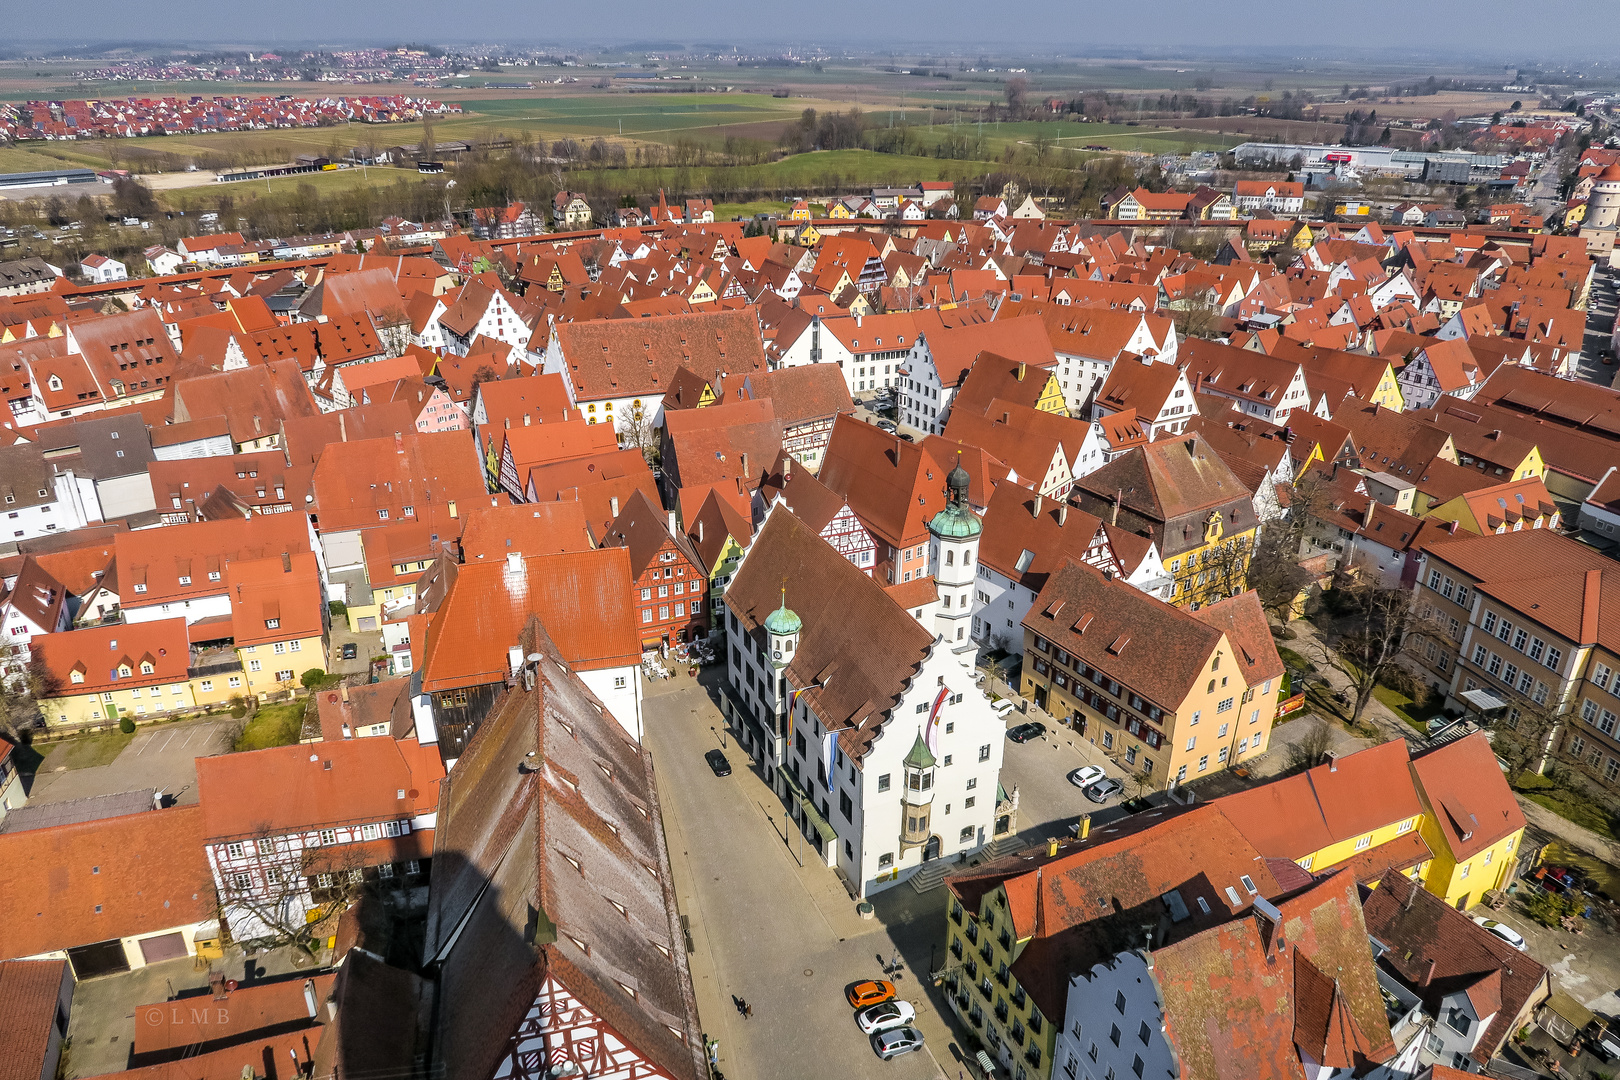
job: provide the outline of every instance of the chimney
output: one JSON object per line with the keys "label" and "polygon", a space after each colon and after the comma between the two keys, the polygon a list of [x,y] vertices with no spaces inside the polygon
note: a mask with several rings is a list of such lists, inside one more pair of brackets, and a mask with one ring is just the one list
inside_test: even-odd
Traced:
{"label": "chimney", "polygon": [[315,985],[312,979],[305,979],[303,986],[303,994],[308,1015],[313,1020],[318,1014],[318,1009],[315,990]]}
{"label": "chimney", "polygon": [[523,424],[526,427],[531,426],[532,418],[531,414],[525,413],[522,418]]}
{"label": "chimney", "polygon": [[1056,857],[1059,851],[1060,841],[1056,838],[1052,838],[1048,840],[1047,853],[1048,857]]}
{"label": "chimney", "polygon": [[615,519],[619,516],[620,509],[618,496],[612,496],[610,499],[610,516]]}
{"label": "chimney", "polygon": [[346,427],[346,418],[341,410],[339,413],[340,441],[347,442]]}
{"label": "chimney", "polygon": [[1367,527],[1371,525],[1377,503],[1377,500],[1370,499],[1365,509],[1363,517],[1363,526]]}
{"label": "chimney", "polygon": [[1091,825],[1091,817],[1090,813],[1083,815],[1079,823],[1077,836],[1082,842],[1088,838]]}
{"label": "chimney", "polygon": [[346,723],[341,725],[341,732],[343,740],[348,740],[352,738],[351,726]]}
{"label": "chimney", "polygon": [[349,701],[349,690],[347,685],[340,686],[341,701],[346,705]]}
{"label": "chimney", "polygon": [[700,518],[697,524],[698,526],[697,530],[698,540],[700,544],[704,542],[705,529],[704,526],[704,521]]}
{"label": "chimney", "polygon": [[1038,519],[1041,513],[1043,504],[1042,497],[1038,492],[1034,497],[1032,504],[1032,518]]}
{"label": "chimney", "polygon": [[396,431],[394,435],[394,446],[396,454],[404,454],[403,443],[403,438],[401,433]]}
{"label": "chimney", "polygon": [[673,509],[668,512],[668,530],[672,536],[676,531],[676,513]]}
{"label": "chimney", "polygon": [[518,646],[513,646],[508,648],[508,658],[510,673],[515,676],[521,668],[523,660],[523,650]]}
{"label": "chimney", "polygon": [[283,552],[281,557],[283,570],[284,573],[292,573],[292,568],[290,554],[289,552]]}
{"label": "chimney", "polygon": [[742,475],[745,479],[750,477],[748,456],[746,452],[740,454],[740,463]]}
{"label": "chimney", "polygon": [[1332,773],[1337,771],[1337,754],[1331,751],[1327,754],[1329,770]]}
{"label": "chimney", "polygon": [[1018,365],[1017,372],[1017,380],[1021,382],[1025,380],[1027,363],[1021,361]]}
{"label": "chimney", "polygon": [[521,573],[523,568],[522,556],[520,551],[510,551],[506,553],[506,571],[512,573]]}
{"label": "chimney", "polygon": [[1066,502],[1060,502],[1058,510],[1057,522],[1062,528],[1066,523],[1066,516],[1068,505]]}
{"label": "chimney", "polygon": [[1117,518],[1123,494],[1122,489],[1117,489],[1111,509],[1110,526],[1117,526]]}
{"label": "chimney", "polygon": [[510,417],[506,417],[503,421],[503,429],[509,430],[511,425],[510,421]]}
{"label": "chimney", "polygon": [[457,506],[456,502],[453,500],[448,501],[448,514],[451,519],[455,519],[458,517]]}
{"label": "chimney", "polygon": [[783,478],[784,484],[791,481],[792,477],[792,471],[793,459],[791,455],[787,455],[784,459],[783,472]]}
{"label": "chimney", "polygon": [[1427,987],[1431,984],[1437,967],[1437,960],[1431,957],[1428,961],[1427,967],[1420,986]]}

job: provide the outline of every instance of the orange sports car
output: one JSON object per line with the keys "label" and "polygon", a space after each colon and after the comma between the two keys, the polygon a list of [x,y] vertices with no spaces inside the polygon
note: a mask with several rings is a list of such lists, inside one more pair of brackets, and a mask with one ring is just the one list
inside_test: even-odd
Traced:
{"label": "orange sports car", "polygon": [[847,997],[851,1007],[859,1009],[891,1000],[896,996],[895,986],[888,981],[875,980],[859,982],[850,987],[847,992]]}

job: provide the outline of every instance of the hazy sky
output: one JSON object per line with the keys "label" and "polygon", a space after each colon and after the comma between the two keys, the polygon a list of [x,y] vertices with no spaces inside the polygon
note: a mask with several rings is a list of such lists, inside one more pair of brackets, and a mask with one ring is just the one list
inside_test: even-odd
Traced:
{"label": "hazy sky", "polygon": [[594,4],[525,0],[277,0],[269,3],[238,0],[80,0],[48,9],[37,0],[0,0],[0,19],[12,41],[106,41],[332,44],[404,41],[547,43],[684,42],[859,43],[874,49],[903,49],[927,42],[970,48],[980,43],[1026,44],[1033,53],[1065,48],[1232,48],[1229,63],[1241,63],[1245,52],[1296,50],[1302,55],[1330,56],[1349,49],[1404,54],[1420,51],[1503,55],[1513,59],[1600,56],[1620,31],[1620,8],[1611,0],[1538,0],[1294,0],[1290,3],[1204,0],[1002,0],[938,0],[934,3],[882,4],[844,0],[789,4],[776,0],[717,0],[680,4],[632,0]]}

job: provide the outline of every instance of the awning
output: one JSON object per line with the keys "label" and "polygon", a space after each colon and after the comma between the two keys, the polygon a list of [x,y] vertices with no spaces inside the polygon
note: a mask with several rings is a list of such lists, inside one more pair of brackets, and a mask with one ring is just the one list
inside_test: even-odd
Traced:
{"label": "awning", "polygon": [[1483,688],[1478,688],[1471,690],[1466,690],[1460,696],[1475,709],[1482,713],[1506,707],[1509,703],[1491,690]]}
{"label": "awning", "polygon": [[789,772],[781,771],[780,773],[791,795],[798,803],[804,815],[824,843],[833,843],[837,838],[836,831],[817,809],[810,797]]}
{"label": "awning", "polygon": [[996,1064],[983,1049],[976,1052],[976,1061],[986,1077],[991,1077],[995,1075],[996,1068]]}

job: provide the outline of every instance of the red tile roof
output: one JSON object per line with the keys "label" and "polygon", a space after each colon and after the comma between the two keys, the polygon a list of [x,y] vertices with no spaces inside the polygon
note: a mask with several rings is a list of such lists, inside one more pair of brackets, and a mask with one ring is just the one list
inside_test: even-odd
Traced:
{"label": "red tile roof", "polygon": [[1407,746],[1403,741],[1396,740],[1354,753],[1296,775],[1274,781],[1215,800],[1234,824],[1266,856],[1297,860],[1336,843],[1354,839],[1400,821],[1414,819],[1423,813],[1408,768]]}
{"label": "red tile roof", "polygon": [[255,836],[276,836],[334,824],[397,821],[435,812],[444,768],[436,746],[423,746],[414,739],[368,738],[341,742],[293,745],[197,759],[198,790],[204,818],[203,836],[198,844]]}
{"label": "red tile roof", "polygon": [[1483,733],[1475,733],[1414,758],[1411,770],[1455,859],[1464,861],[1526,826],[1526,821]]}
{"label": "red tile roof", "polygon": [[1443,997],[1457,991],[1470,992],[1482,979],[1491,978],[1493,985],[1484,992],[1498,994],[1501,1004],[1470,1057],[1483,1066],[1502,1047],[1526,1003],[1544,1000],[1550,992],[1547,969],[1528,955],[1492,934],[1405,875],[1391,869],[1363,902],[1367,932],[1388,948],[1377,961],[1426,1001],[1427,1012],[1435,1013]]}
{"label": "red tile roof", "polygon": [[0,891],[0,957],[24,957],[117,938],[134,937],[202,922],[214,914],[213,883],[203,850],[203,807],[185,806],[0,835],[0,864],[7,866],[7,887]]}
{"label": "red tile roof", "polygon": [[531,615],[538,615],[566,660],[577,671],[636,665],[640,657],[640,639],[636,628],[629,554],[624,548],[602,548],[589,551],[521,556],[519,570],[509,570],[507,558],[462,566],[451,589],[432,620],[422,650],[423,687],[426,692],[502,681],[509,672],[508,652]]}
{"label": "red tile roof", "polygon": [[594,545],[589,533],[583,504],[573,501],[557,501],[518,504],[505,507],[477,507],[463,515],[464,524],[460,542],[461,559],[467,563],[501,561],[509,550],[531,555],[590,550]]}
{"label": "red tile roof", "polygon": [[439,524],[443,533],[450,534],[451,505],[471,507],[488,498],[483,472],[470,431],[464,430],[424,433],[411,432],[393,437],[327,444],[316,466],[313,481],[320,528],[323,532],[363,529],[411,517]]}

